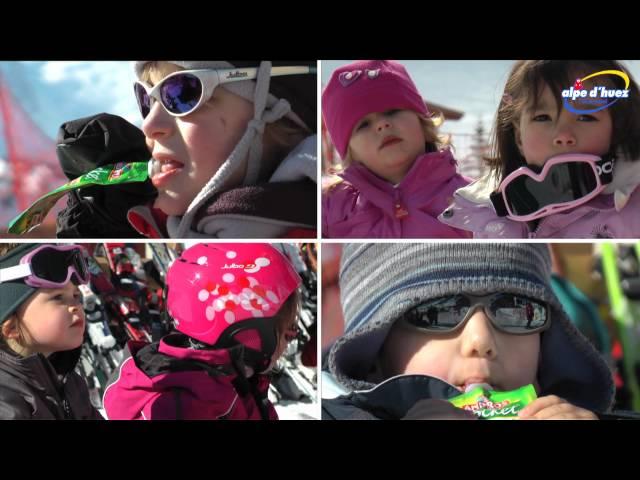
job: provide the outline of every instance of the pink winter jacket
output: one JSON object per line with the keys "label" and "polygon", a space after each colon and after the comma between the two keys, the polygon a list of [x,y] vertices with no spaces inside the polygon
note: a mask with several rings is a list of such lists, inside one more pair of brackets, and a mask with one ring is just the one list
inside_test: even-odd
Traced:
{"label": "pink winter jacket", "polygon": [[342,181],[330,187],[323,193],[322,208],[322,230],[324,238],[470,238],[470,233],[443,224],[435,218],[450,204],[455,190],[469,183],[467,179],[456,173],[456,162],[448,149],[433,153],[427,153],[418,157],[404,179],[396,186],[378,177],[360,163],[354,163],[341,174]]}
{"label": "pink winter jacket", "polygon": [[[250,393],[242,396],[232,384],[236,376],[230,366],[229,350],[197,350],[175,346],[175,339],[182,334],[172,334],[153,344],[132,341],[127,344],[131,354],[121,365],[116,380],[105,390],[103,403],[107,418],[111,420],[214,420],[221,419],[260,420],[261,415],[255,399]],[[215,368],[222,366],[220,374],[211,375],[206,370],[188,367],[189,360]],[[269,382],[268,377],[259,374],[254,380],[258,381],[257,388],[266,399]],[[278,418],[273,406],[265,399],[269,419],[274,421]]]}
{"label": "pink winter jacket", "polygon": [[[640,192],[636,190],[629,194],[626,205],[618,211],[614,203],[614,193],[602,193],[588,202],[573,209],[543,217],[533,231],[526,222],[520,222],[497,216],[488,196],[496,187],[496,183],[487,176],[455,192],[453,204],[437,218],[451,227],[472,231],[475,238],[640,238]],[[615,187],[607,190],[614,192]]]}

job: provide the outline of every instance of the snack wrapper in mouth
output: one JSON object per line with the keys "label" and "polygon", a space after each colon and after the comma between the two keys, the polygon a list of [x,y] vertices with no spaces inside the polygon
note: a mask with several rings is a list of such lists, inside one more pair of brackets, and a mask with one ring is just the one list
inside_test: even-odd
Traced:
{"label": "snack wrapper in mouth", "polygon": [[452,404],[457,407],[471,412],[478,416],[479,419],[502,420],[517,419],[520,411],[527,405],[537,398],[534,386],[530,384],[511,391],[503,392],[499,392],[488,389],[486,386],[479,386],[470,390],[463,394],[449,399]]}
{"label": "snack wrapper in mouth", "polygon": [[144,182],[149,178],[147,162],[137,162],[127,163],[121,162],[116,164],[106,165],[95,169],[48,193],[41,197],[8,224],[8,233],[21,234],[29,231],[41,224],[43,220],[59,199],[70,191],[80,188],[96,185],[104,186],[135,182]]}

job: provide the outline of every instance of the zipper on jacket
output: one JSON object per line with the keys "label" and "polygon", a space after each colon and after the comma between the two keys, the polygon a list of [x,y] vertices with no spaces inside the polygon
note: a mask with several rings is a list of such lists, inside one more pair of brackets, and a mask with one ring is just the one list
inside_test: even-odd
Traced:
{"label": "zipper on jacket", "polygon": [[47,394],[47,398],[51,398],[55,402],[58,412],[56,416],[58,416],[61,408],[65,420],[66,419],[72,419],[72,415],[70,405],[65,395],[65,390],[66,376],[63,377],[58,375],[53,366],[46,358],[38,364],[44,369],[43,374],[50,386],[50,390],[45,388],[45,393]]}
{"label": "zipper on jacket", "polygon": [[65,419],[71,419],[72,417],[72,415],[70,405],[67,399],[65,398],[63,398],[63,402],[62,404],[65,416]]}
{"label": "zipper on jacket", "polygon": [[67,379],[67,376],[65,375],[60,382],[59,388],[57,388],[57,392],[61,398],[61,402],[64,413],[65,419],[73,419],[73,417],[71,409],[70,404],[65,394],[65,387]]}
{"label": "zipper on jacket", "polygon": [[394,214],[397,219],[401,220],[405,217],[409,215],[407,209],[402,205],[400,191],[394,186]]}
{"label": "zipper on jacket", "polygon": [[[545,222],[546,218],[547,217],[542,217],[544,218],[541,218],[536,227],[534,230],[529,232],[528,238],[536,238],[540,230],[543,223]],[[527,226],[527,230],[529,228],[528,224]]]}

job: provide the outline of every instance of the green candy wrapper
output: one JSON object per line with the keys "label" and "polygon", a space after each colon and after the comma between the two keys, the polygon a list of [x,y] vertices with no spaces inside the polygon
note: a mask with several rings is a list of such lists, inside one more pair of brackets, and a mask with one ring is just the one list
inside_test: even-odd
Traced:
{"label": "green candy wrapper", "polygon": [[106,165],[95,169],[48,193],[37,200],[23,212],[9,223],[8,232],[15,234],[22,234],[31,230],[41,224],[48,213],[58,200],[70,191],[80,188],[97,185],[105,186],[126,183],[147,181],[148,175],[148,162],[136,162],[130,163],[120,162],[112,165]]}
{"label": "green candy wrapper", "polygon": [[501,420],[517,419],[520,411],[527,405],[537,398],[534,386],[530,384],[517,389],[506,392],[499,392],[480,387],[475,388],[470,391],[449,400],[453,405],[476,414],[480,419]]}

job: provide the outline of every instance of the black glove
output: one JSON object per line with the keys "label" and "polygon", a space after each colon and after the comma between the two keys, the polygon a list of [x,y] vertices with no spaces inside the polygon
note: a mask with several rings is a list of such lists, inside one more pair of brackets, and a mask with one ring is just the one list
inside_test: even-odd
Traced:
{"label": "black glove", "polygon": [[[63,171],[69,179],[74,179],[100,166],[122,162],[130,163],[150,160],[150,156],[142,131],[121,117],[104,113],[75,120],[61,125],[58,134],[56,152]],[[66,207],[57,216],[57,238],[138,238],[142,236],[128,224],[126,216],[128,210],[135,205],[145,204],[154,199],[157,193],[150,180],[149,181],[109,186],[94,186],[82,188],[69,193]]]}
{"label": "black glove", "polygon": [[402,420],[476,420],[478,417],[473,413],[456,407],[448,401],[440,399],[424,399],[416,402],[406,413]]}

